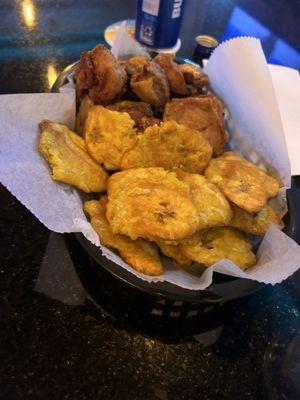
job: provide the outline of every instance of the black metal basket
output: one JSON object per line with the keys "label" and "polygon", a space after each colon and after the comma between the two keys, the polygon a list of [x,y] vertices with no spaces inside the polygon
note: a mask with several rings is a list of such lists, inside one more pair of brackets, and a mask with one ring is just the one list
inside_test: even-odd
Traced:
{"label": "black metal basket", "polygon": [[[214,273],[213,282],[207,289],[200,291],[185,289],[168,282],[149,283],[140,279],[102,255],[101,250],[90,242],[80,233],[65,235],[67,245],[69,249],[80,278],[91,297],[98,305],[103,303],[103,281],[106,281],[106,288],[110,287],[110,292],[116,293],[116,286],[126,292],[130,286],[132,291],[127,297],[141,297],[141,292],[146,293],[152,298],[147,314],[145,304],[146,300],[140,301],[135,301],[136,307],[143,303],[142,314],[147,316],[155,314],[159,317],[167,317],[173,319],[192,319],[201,315],[202,318],[222,303],[251,294],[265,285],[255,281],[227,276],[222,274]],[[292,178],[292,188],[287,192],[288,208],[289,212],[285,217],[285,233],[299,243],[300,239],[300,185],[299,178]],[[51,92],[59,92],[62,85],[66,83],[67,79],[74,71],[78,61],[65,69],[58,77],[52,88]],[[105,271],[109,271],[109,282]],[[130,313],[128,310],[122,314]],[[184,63],[190,60],[184,59]]]}

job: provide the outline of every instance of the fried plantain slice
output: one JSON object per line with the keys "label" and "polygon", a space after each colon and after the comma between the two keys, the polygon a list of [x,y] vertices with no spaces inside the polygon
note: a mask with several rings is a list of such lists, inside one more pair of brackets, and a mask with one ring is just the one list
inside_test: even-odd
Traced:
{"label": "fried plantain slice", "polygon": [[39,139],[38,150],[49,163],[52,169],[52,179],[72,185],[82,190],[87,193],[94,192],[101,192],[106,190],[108,176],[104,169],[94,161],[86,151],[84,140],[78,135],[71,131],[66,126],[47,120],[43,120],[39,125],[41,135]]}
{"label": "fried plantain slice", "polygon": [[222,259],[229,259],[242,269],[245,269],[256,264],[256,259],[255,255],[252,251],[252,244],[243,233],[233,228],[227,227],[221,228],[213,228],[197,232],[194,236],[194,241],[187,244],[181,244],[180,249],[185,256],[195,261],[208,267],[216,263]]}
{"label": "fried plantain slice", "polygon": [[76,117],[75,128],[76,133],[80,135],[82,135],[84,131],[84,128],[87,117],[90,110],[94,105],[93,101],[90,99],[88,95],[86,95],[83,99],[80,105],[78,113]]}
{"label": "fried plantain slice", "polygon": [[138,239],[134,241],[127,237],[122,235],[116,235],[112,233],[111,229],[106,217],[107,196],[102,196],[99,201],[95,200],[85,202],[83,207],[85,212],[90,215],[92,226],[98,235],[102,245],[118,250],[122,259],[130,265],[136,270],[147,275],[160,275],[164,271],[158,254],[157,247],[153,244],[142,239]]}
{"label": "fried plantain slice", "polygon": [[85,125],[84,132],[86,147],[91,156],[98,162],[104,165],[107,170],[116,170],[120,169],[120,164],[121,158],[125,151],[132,147],[136,139],[136,131],[134,127],[135,122],[130,117],[127,113],[123,113],[109,110],[102,106],[93,106],[89,112]]}
{"label": "fried plantain slice", "polygon": [[232,202],[247,212],[259,212],[264,206],[269,198],[275,196],[278,192],[280,186],[277,180],[252,163],[232,152],[226,152],[221,156],[211,160],[204,174],[209,181],[217,185],[223,194]]}
{"label": "fried plantain slice", "polygon": [[134,240],[139,237],[151,240],[178,240],[186,238],[192,235],[196,230],[198,226],[198,218],[197,211],[190,198],[190,189],[188,184],[179,180],[174,172],[167,171],[162,168],[134,168],[113,174],[109,179],[108,186],[108,196],[109,200],[107,208],[107,217],[111,226],[113,233],[125,234]]}
{"label": "fried plantain slice", "polygon": [[267,231],[269,227],[272,223],[279,225],[281,224],[281,220],[272,207],[268,203],[257,213],[249,213],[243,210],[234,204],[232,204],[233,213],[233,217],[228,225],[239,229],[245,232],[256,235],[264,235]]}
{"label": "fried plantain slice", "polygon": [[132,148],[125,152],[121,160],[121,169],[141,167],[162,167],[166,169],[182,168],[184,170],[190,172],[196,172],[201,173],[209,163],[212,155],[212,149],[209,143],[196,131],[190,129],[173,121],[169,121],[161,124],[160,126],[154,125],[147,128],[144,133],[138,136],[136,141]]}
{"label": "fried plantain slice", "polygon": [[220,191],[217,186],[211,183],[202,175],[186,173],[178,169],[176,172],[179,179],[189,184],[193,203],[198,212],[199,222],[198,228],[199,230],[217,226],[223,226],[228,225],[233,215],[232,210],[228,201]]}
{"label": "fried plantain slice", "polygon": [[172,259],[179,265],[182,267],[187,267],[191,264],[192,260],[186,257],[181,251],[179,247],[179,245],[174,244],[170,244],[170,242],[160,240],[162,241],[157,241],[156,243],[159,247],[162,253],[163,254],[168,257]]}

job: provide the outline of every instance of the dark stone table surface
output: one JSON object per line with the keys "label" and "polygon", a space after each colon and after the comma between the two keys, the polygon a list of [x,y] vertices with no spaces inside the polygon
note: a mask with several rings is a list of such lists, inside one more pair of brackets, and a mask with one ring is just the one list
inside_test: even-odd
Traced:
{"label": "dark stone table surface", "polygon": [[[49,231],[2,186],[0,192],[0,312],[2,325],[0,331],[0,398],[4,400],[15,399],[217,399],[300,399],[299,314],[300,310],[299,273],[273,288],[268,286],[255,294],[230,305],[226,321],[214,340],[204,340],[196,335],[184,336],[153,334],[121,324],[104,314],[97,313],[90,302],[77,306],[66,305],[33,291],[37,279],[49,237]],[[78,59],[80,53],[103,41],[103,30],[109,24],[122,19],[135,17],[135,0],[112,0],[16,1],[1,0],[0,7],[0,94],[49,91],[55,77],[64,67]],[[241,34],[260,37],[269,62],[299,68],[300,34],[300,3],[296,0],[187,0],[181,33],[182,47],[179,54],[190,58],[194,49],[194,37],[199,34],[210,34],[221,40]]]}

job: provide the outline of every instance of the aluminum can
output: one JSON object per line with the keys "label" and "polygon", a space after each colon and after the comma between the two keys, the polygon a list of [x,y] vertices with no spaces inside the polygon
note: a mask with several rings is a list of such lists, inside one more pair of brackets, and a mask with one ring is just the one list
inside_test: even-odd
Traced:
{"label": "aluminum can", "polygon": [[177,42],[179,35],[180,28],[184,4],[184,0],[138,0],[136,21],[135,36],[138,41],[144,45],[155,48],[172,48]]}

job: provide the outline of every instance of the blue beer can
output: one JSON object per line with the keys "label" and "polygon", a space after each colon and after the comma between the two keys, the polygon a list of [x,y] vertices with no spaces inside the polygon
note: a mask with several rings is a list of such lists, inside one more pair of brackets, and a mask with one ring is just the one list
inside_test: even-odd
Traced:
{"label": "blue beer can", "polygon": [[138,0],[136,21],[135,36],[139,42],[147,46],[155,48],[169,48],[176,45],[179,33],[184,4],[184,0]]}

